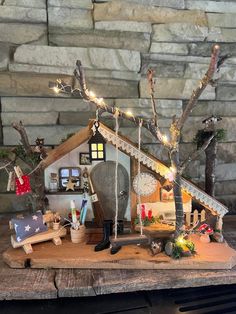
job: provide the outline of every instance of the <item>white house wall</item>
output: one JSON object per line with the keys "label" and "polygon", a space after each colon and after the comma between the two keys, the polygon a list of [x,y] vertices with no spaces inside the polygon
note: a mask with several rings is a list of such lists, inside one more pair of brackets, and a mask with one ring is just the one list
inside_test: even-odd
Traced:
{"label": "white house wall", "polygon": [[[47,190],[49,189],[50,173],[58,173],[59,168],[64,167],[79,167],[83,170],[86,166],[89,172],[90,172],[94,166],[98,164],[100,161],[93,162],[91,166],[89,165],[85,166],[79,164],[79,152],[89,152],[89,148],[87,143],[84,143],[78,147],[70,152],[60,159],[55,162],[45,169],[45,186]],[[63,217],[67,217],[69,210],[70,204],[70,200],[75,200],[76,206],[80,208],[83,196],[82,194],[74,194],[71,190],[68,195],[46,194],[49,201],[49,205],[51,210],[60,212]],[[120,151],[119,152],[119,163],[123,165],[127,172],[130,179],[130,157]],[[110,144],[106,144],[106,160],[115,161],[115,147]],[[92,208],[90,200],[88,202],[88,211],[86,220],[91,220],[93,217]],[[128,202],[126,211],[125,218],[129,220],[130,218],[130,196]]]}

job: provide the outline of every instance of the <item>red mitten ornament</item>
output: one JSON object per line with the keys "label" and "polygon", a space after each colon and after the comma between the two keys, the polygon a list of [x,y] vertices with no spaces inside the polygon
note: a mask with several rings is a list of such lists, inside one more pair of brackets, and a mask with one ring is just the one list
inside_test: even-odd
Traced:
{"label": "red mitten ornament", "polygon": [[23,175],[21,178],[23,182],[23,184],[20,183],[20,179],[17,178],[16,181],[16,195],[23,195],[27,193],[31,192],[30,180],[28,175]]}

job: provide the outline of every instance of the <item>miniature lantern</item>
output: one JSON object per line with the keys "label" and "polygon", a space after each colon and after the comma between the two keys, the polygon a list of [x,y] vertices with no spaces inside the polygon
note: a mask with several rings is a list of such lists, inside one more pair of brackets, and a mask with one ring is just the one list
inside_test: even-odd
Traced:
{"label": "miniature lantern", "polygon": [[94,133],[88,142],[89,146],[90,157],[91,161],[105,161],[106,157],[105,144],[106,142],[104,138],[98,130],[99,126],[99,124],[100,123],[96,122],[94,124]]}

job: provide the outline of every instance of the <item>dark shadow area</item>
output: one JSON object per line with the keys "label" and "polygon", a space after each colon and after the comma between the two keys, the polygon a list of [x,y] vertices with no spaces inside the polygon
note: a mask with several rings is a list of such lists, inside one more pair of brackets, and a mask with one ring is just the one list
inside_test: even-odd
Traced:
{"label": "dark shadow area", "polygon": [[139,292],[102,295],[94,297],[74,298],[64,298],[49,300],[31,300],[23,301],[19,300],[9,301],[0,301],[0,314],[7,314],[68,314],[110,314],[115,313],[126,314],[175,314],[179,313],[194,314],[219,314],[236,313],[236,285],[222,285],[220,286],[215,286],[181,289],[145,291]]}

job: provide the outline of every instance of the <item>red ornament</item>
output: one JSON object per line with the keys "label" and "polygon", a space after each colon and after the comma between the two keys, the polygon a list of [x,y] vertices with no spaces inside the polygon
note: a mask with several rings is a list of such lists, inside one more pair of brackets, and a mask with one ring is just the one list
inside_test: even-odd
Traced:
{"label": "red ornament", "polygon": [[[79,221],[80,214],[80,211],[78,210],[76,210],[76,216]],[[72,218],[72,214],[73,213],[69,212],[68,217],[71,221]]]}
{"label": "red ornament", "polygon": [[148,210],[148,219],[151,220],[152,218],[152,210]]}
{"label": "red ornament", "polygon": [[141,218],[144,219],[146,218],[145,207],[145,205],[141,205]]}
{"label": "red ornament", "polygon": [[23,195],[27,193],[31,192],[30,180],[28,175],[24,175],[20,178],[23,180],[23,184],[21,184],[19,179],[17,178],[15,182],[16,182],[16,195]]}

